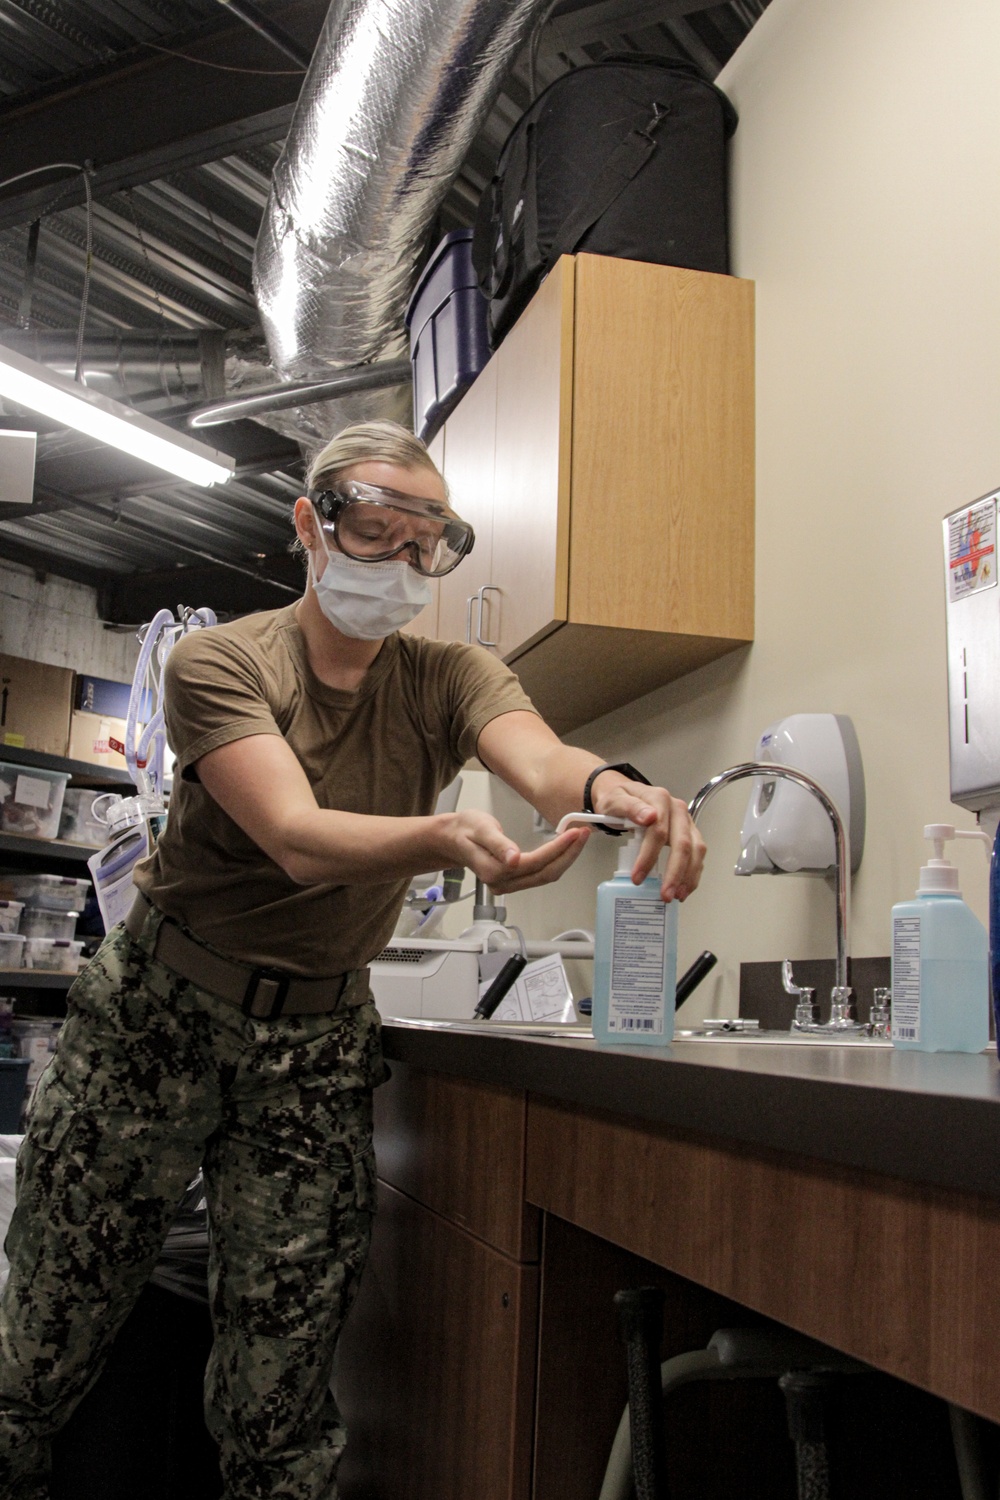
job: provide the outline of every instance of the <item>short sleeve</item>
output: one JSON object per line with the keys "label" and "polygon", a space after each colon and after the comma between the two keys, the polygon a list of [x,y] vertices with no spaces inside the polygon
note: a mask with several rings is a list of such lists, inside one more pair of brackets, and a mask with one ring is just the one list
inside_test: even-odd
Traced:
{"label": "short sleeve", "polygon": [[450,647],[445,675],[449,713],[451,747],[457,762],[461,764],[475,755],[479,737],[484,727],[495,718],[507,712],[520,711],[537,712],[514,673],[502,661],[480,647],[457,644]]}
{"label": "short sleeve", "polygon": [[281,733],[267,699],[260,669],[245,645],[219,629],[205,629],[181,638],[170,653],[165,670],[164,714],[168,741],[176,758],[178,770],[189,780],[198,779],[191,769],[206,752],[251,735]]}

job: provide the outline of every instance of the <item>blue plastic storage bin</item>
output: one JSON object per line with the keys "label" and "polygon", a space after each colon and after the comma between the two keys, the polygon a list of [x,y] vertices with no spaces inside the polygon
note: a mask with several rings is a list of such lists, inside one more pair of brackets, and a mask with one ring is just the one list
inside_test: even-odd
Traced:
{"label": "blue plastic storage bin", "polygon": [[21,1115],[25,1095],[28,1071],[31,1059],[26,1057],[0,1058],[0,1134],[17,1134],[21,1129]]}
{"label": "blue plastic storage bin", "polygon": [[488,304],[478,286],[471,259],[472,229],[453,231],[444,237],[428,261],[410,301],[406,315],[413,371],[414,427],[418,436],[429,442],[490,357],[486,317]]}

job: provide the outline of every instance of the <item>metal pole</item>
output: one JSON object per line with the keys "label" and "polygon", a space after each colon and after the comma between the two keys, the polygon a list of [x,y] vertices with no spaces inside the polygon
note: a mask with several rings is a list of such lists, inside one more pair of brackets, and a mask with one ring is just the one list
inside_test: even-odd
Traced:
{"label": "metal pole", "polygon": [[412,381],[412,367],[408,359],[377,364],[367,364],[347,367],[325,379],[295,383],[280,383],[260,388],[247,395],[199,407],[187,416],[187,425],[195,430],[258,415],[335,398],[358,392],[408,384]]}
{"label": "metal pole", "polygon": [[311,60],[311,55],[303,49],[290,37],[266,17],[251,0],[218,0],[229,10],[248,26],[261,35],[303,70],[307,69]]}

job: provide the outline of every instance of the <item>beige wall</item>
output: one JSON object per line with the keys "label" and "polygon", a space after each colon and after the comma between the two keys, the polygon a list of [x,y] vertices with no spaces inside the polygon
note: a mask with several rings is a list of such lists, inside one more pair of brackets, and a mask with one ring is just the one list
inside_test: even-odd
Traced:
{"label": "beige wall", "polygon": [[29,568],[0,560],[0,652],[118,681],[131,682],[139,648],[134,630],[106,629],[98,614],[96,590],[49,573],[42,580]]}
{"label": "beige wall", "polygon": [[[916,885],[925,820],[974,821],[949,801],[944,624],[940,522],[944,513],[1000,484],[1000,126],[997,110],[1000,9],[994,0],[819,0],[775,0],[719,80],[740,111],[732,163],[734,271],[757,281],[757,617],[755,646],[581,730],[572,739],[611,759],[627,758],[686,797],[722,767],[749,757],[762,727],[790,712],[833,711],[854,717],[868,776],[868,834],[863,864],[854,884],[852,952],[864,956],[889,952],[889,908]],[[704,985],[690,1006],[725,1014],[734,1007],[739,960],[826,956],[833,951],[833,900],[827,883],[805,877],[735,879],[731,873],[747,791],[740,785],[721,794],[704,816],[712,857],[702,889],[681,911],[681,965],[709,946],[721,957],[717,977]],[[538,936],[593,914],[593,887],[613,863],[608,840],[596,836],[579,867],[553,891],[511,903],[512,915]],[[976,844],[958,854],[969,904],[985,917],[986,863]],[[503,792],[496,809],[517,822]]]}

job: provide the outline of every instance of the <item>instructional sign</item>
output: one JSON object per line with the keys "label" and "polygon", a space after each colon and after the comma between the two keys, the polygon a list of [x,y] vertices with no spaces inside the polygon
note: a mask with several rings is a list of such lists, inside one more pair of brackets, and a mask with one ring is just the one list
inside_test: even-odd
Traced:
{"label": "instructional sign", "polygon": [[[545,956],[528,964],[522,971],[517,981],[494,1013],[493,1019],[499,1021],[559,1022],[576,1020],[572,994],[561,956],[555,954]],[[491,981],[487,979],[480,987],[480,999]]]}
{"label": "instructional sign", "polygon": [[953,602],[997,584],[997,498],[993,495],[947,517],[949,602]]}

